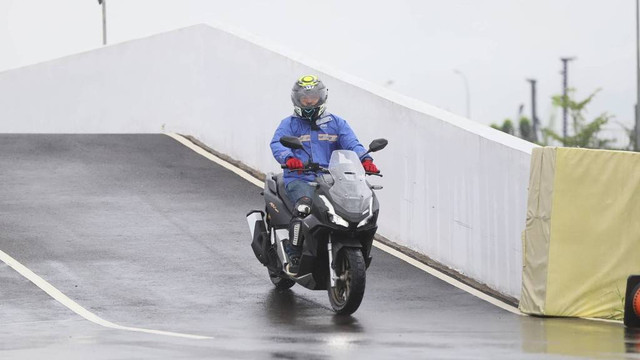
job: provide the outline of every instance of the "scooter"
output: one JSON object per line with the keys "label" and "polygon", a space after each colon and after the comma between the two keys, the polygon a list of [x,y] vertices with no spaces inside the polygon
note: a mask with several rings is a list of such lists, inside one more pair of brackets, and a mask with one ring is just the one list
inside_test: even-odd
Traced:
{"label": "scooter", "polygon": [[[382,186],[372,185],[365,179],[366,175],[383,176],[378,173],[366,173],[361,164],[361,159],[355,152],[348,150],[337,150],[332,153],[328,168],[323,168],[309,156],[309,161],[301,171],[317,174],[315,181],[310,184],[315,187],[310,213],[301,220],[302,250],[297,274],[292,274],[287,271],[290,260],[285,250],[288,244],[289,228],[294,206],[287,195],[282,174],[267,173],[264,190],[265,210],[253,210],[246,215],[252,238],[251,246],[256,257],[267,269],[271,281],[277,289],[288,289],[297,284],[312,290],[327,290],[331,306],[336,313],[346,315],[354,313],[360,305],[364,295],[366,282],[366,271],[372,262],[371,249],[376,230],[379,206],[374,190],[381,190]],[[297,137],[282,137],[279,142],[289,149],[305,149]],[[384,138],[372,141],[366,154],[384,149],[388,142]]]}

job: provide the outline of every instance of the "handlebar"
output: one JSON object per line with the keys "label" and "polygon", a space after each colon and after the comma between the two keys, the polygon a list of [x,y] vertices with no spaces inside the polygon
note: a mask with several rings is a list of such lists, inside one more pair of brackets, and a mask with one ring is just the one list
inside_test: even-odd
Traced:
{"label": "handlebar", "polygon": [[[309,172],[316,172],[329,173],[329,170],[325,168],[320,167],[318,163],[312,163],[302,168],[296,169],[289,169],[286,164],[281,164],[281,169],[288,169],[292,171]],[[383,177],[382,173],[365,172],[365,175]]]}
{"label": "handlebar", "polygon": [[326,169],[318,167],[306,167],[293,169],[289,169],[286,165],[281,165],[282,170],[283,169],[287,169],[291,171],[306,172],[311,172],[315,173],[316,172],[329,173],[328,169]]}

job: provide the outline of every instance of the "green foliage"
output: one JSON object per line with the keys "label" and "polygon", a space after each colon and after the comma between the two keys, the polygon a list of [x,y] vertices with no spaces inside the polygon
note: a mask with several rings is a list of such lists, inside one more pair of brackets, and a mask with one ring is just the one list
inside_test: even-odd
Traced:
{"label": "green foliage", "polygon": [[630,128],[619,122],[616,122],[624,131],[629,139],[628,145],[619,149],[620,150],[634,151],[635,148],[636,150],[636,143],[635,126]]}
{"label": "green foliage", "polygon": [[502,125],[500,125],[493,123],[489,126],[497,130],[499,130],[509,134],[514,135],[514,131],[515,131],[513,124],[513,122],[509,119],[505,119]]}
{"label": "green foliage", "polygon": [[555,108],[560,109],[567,107],[571,121],[573,135],[569,135],[565,138],[554,131],[549,127],[542,129],[543,136],[547,139],[552,139],[564,146],[601,149],[610,147],[615,141],[614,139],[602,139],[597,136],[612,117],[610,114],[604,113],[597,117],[592,122],[587,122],[584,115],[586,111],[586,107],[593,99],[600,89],[595,91],[585,99],[581,101],[577,101],[571,98],[576,89],[569,89],[567,96],[561,95],[556,95],[552,97],[552,103]]}
{"label": "green foliage", "polygon": [[[552,97],[552,104],[555,110],[562,110],[566,105],[571,122],[571,130],[566,138],[554,131],[555,115],[550,119],[549,126],[541,130],[542,141],[535,141],[535,134],[534,134],[531,120],[524,116],[521,117],[518,123],[518,131],[515,130],[513,122],[509,119],[505,119],[502,125],[491,124],[491,127],[509,134],[518,136],[523,139],[532,142],[536,142],[541,145],[546,146],[556,142],[563,146],[602,149],[611,149],[615,141],[614,139],[600,138],[599,135],[605,126],[614,116],[604,113],[589,122],[585,119],[586,108],[601,89],[596,90],[586,98],[580,101],[574,100],[575,89],[569,89],[567,96],[561,95],[556,95]],[[634,148],[635,140],[633,129],[629,129],[623,126],[630,139],[629,145],[624,150],[630,150]]]}
{"label": "green foliage", "polygon": [[520,117],[519,126],[519,136],[523,139],[531,142],[535,142],[534,140],[534,136],[532,124],[530,120],[525,116]]}
{"label": "green foliage", "polygon": [[500,130],[504,132],[509,134],[514,135],[514,131],[515,131],[513,123],[510,119],[505,119],[502,126]]}
{"label": "green foliage", "polygon": [[502,131],[511,135],[517,136],[525,140],[529,141],[534,142],[533,137],[533,130],[531,121],[525,116],[522,116],[518,123],[518,127],[517,132],[511,119],[505,119],[502,125],[498,125],[494,123],[490,125],[493,128]]}

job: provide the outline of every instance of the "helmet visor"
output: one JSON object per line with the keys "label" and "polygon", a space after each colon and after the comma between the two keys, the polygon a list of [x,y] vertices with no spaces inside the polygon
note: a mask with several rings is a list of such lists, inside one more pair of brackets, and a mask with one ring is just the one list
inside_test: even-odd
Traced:
{"label": "helmet visor", "polygon": [[322,105],[326,96],[326,89],[318,87],[313,87],[311,88],[304,88],[297,91],[295,95],[296,105],[304,109],[311,109]]}
{"label": "helmet visor", "polygon": [[312,107],[316,106],[319,102],[320,98],[319,94],[305,94],[301,96],[300,97],[300,103],[304,108]]}

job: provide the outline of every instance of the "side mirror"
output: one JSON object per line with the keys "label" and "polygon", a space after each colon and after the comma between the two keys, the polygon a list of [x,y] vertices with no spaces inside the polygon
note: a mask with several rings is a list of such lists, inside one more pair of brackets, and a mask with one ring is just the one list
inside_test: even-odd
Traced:
{"label": "side mirror", "polygon": [[282,145],[288,148],[293,149],[304,149],[302,144],[300,140],[296,137],[290,136],[282,136],[279,141]]}
{"label": "side mirror", "polygon": [[373,140],[370,144],[368,152],[375,152],[381,150],[387,146],[388,142],[386,139],[381,138]]}

